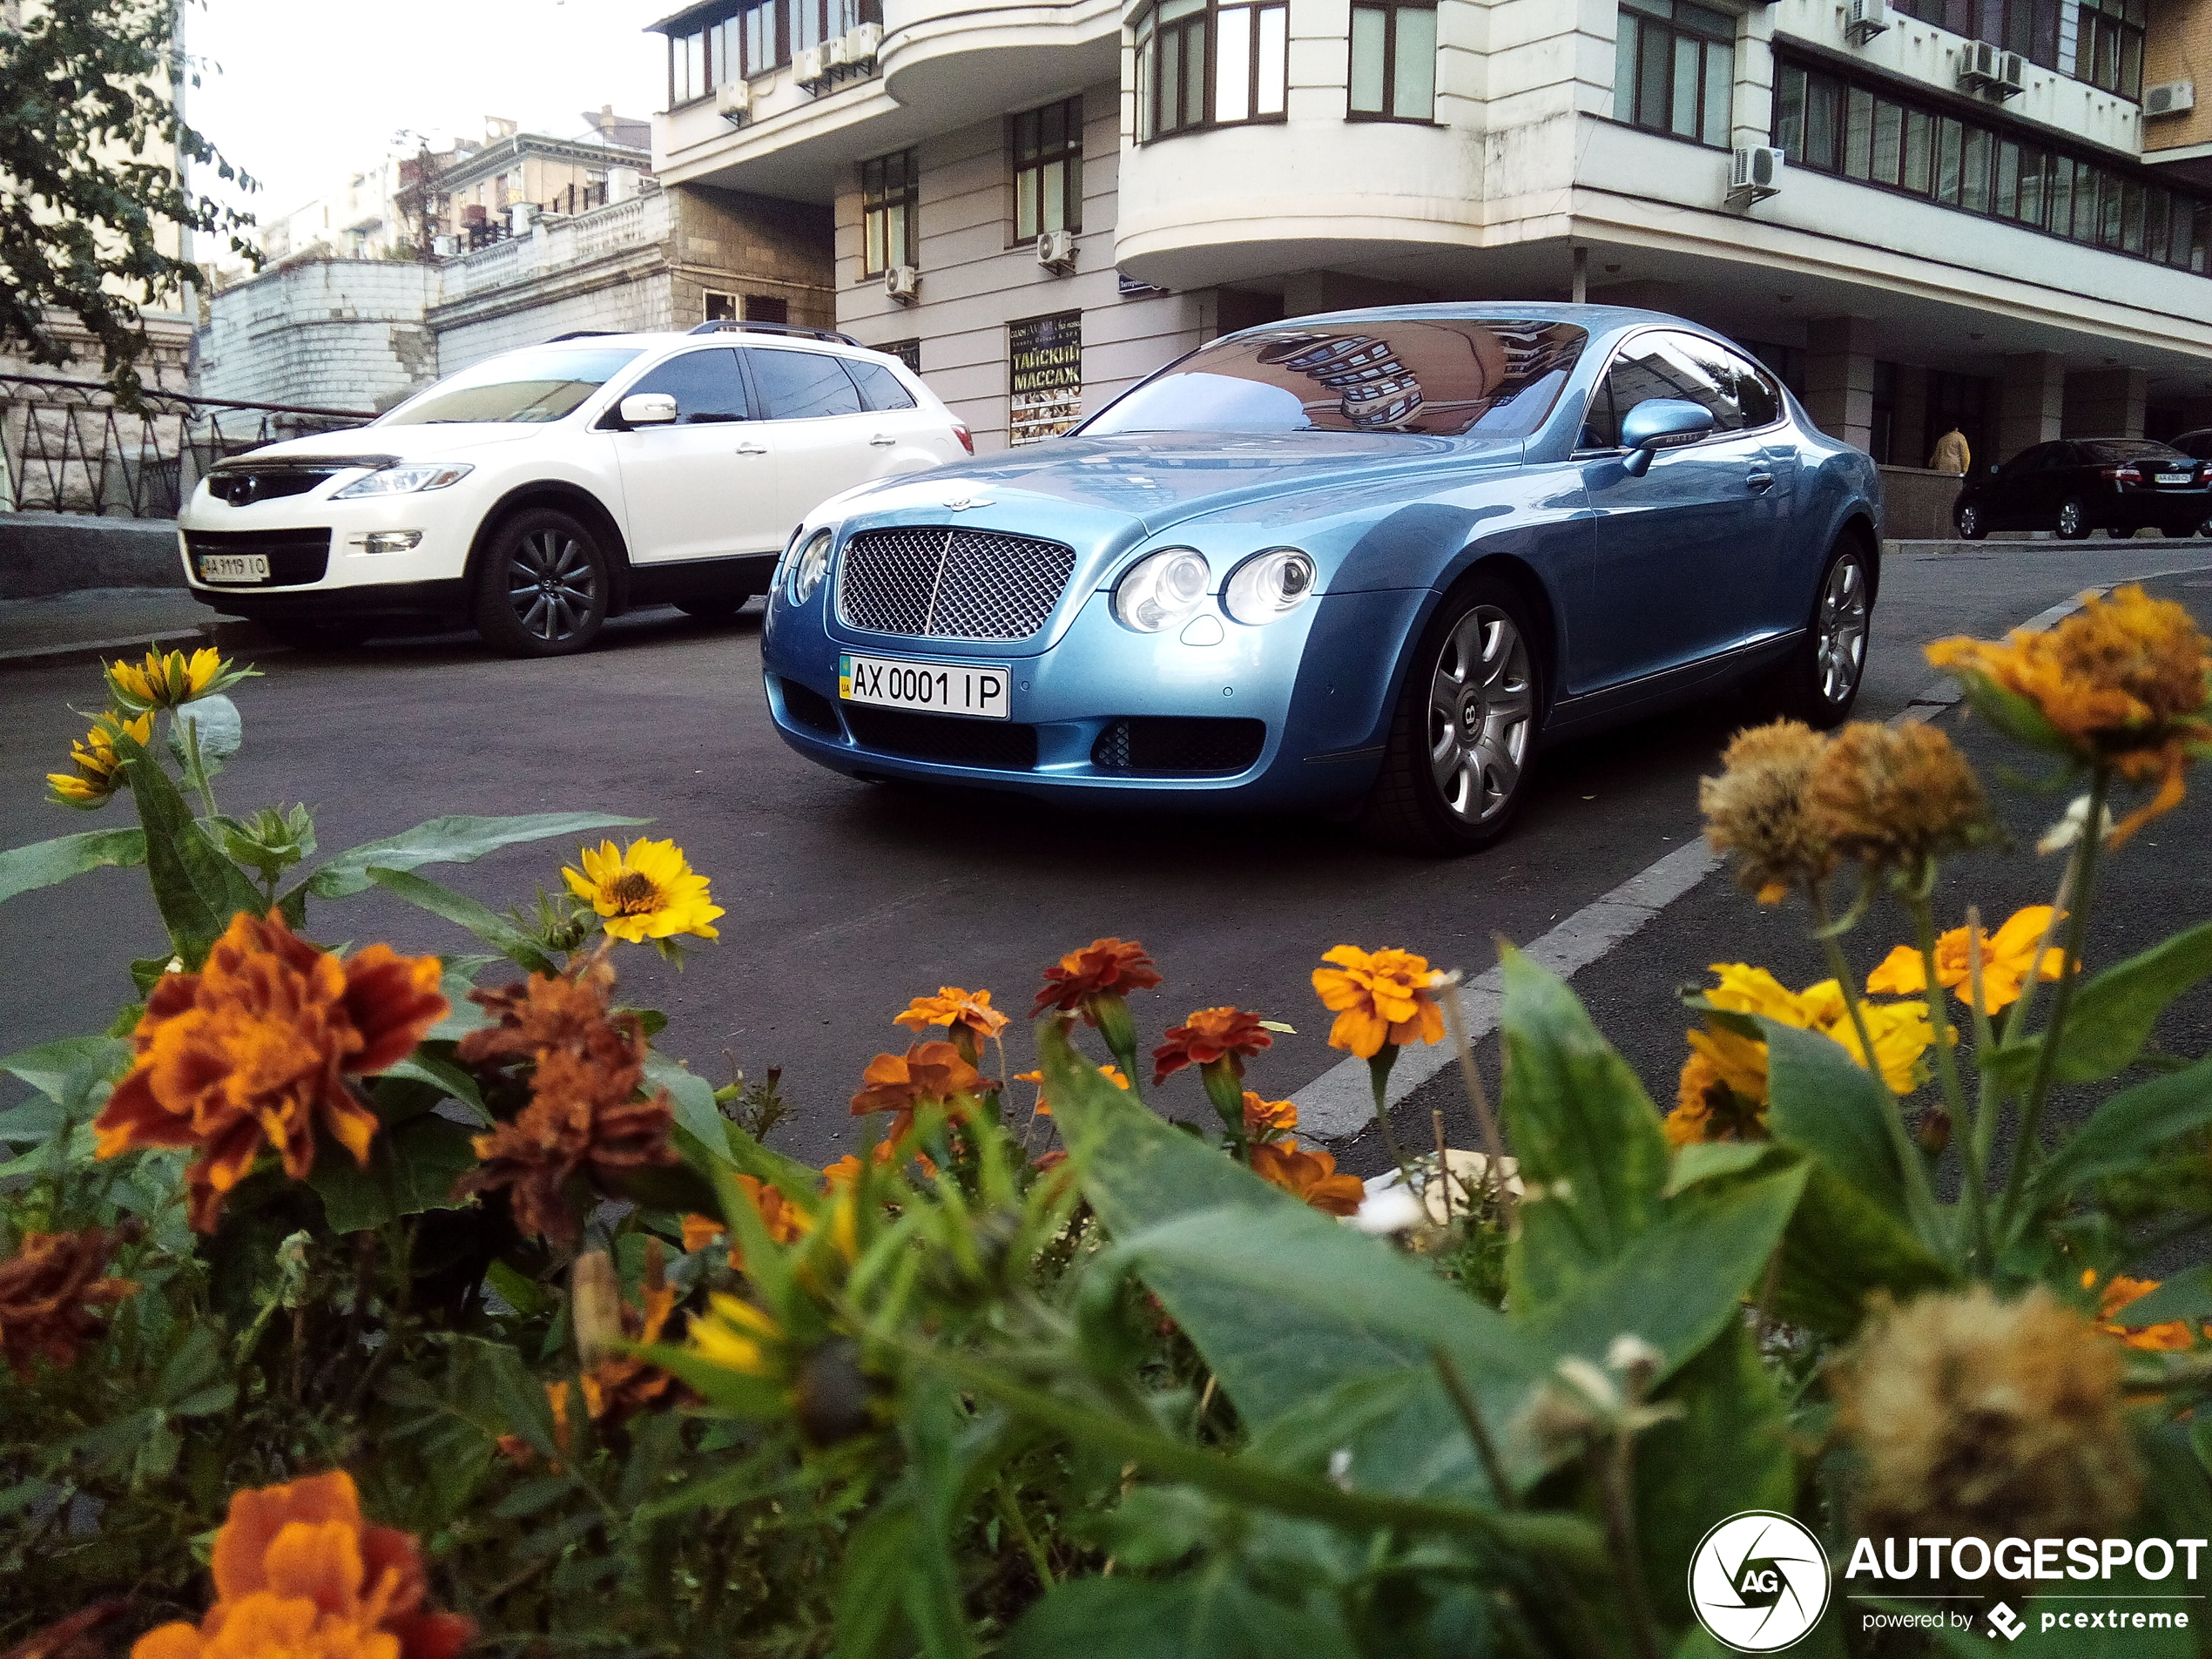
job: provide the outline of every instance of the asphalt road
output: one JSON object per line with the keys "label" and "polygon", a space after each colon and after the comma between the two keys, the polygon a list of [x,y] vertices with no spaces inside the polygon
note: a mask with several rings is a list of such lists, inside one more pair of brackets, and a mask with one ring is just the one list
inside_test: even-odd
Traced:
{"label": "asphalt road", "polygon": [[[226,811],[304,799],[315,808],[325,853],[397,832],[431,814],[594,808],[647,817],[684,846],[729,913],[679,974],[642,948],[624,954],[624,997],[669,1013],[662,1046],[716,1079],[778,1065],[799,1114],[779,1139],[794,1156],[829,1159],[853,1136],[846,1103],[868,1057],[907,1040],[891,1015],[941,982],[989,988],[1010,1013],[1023,1014],[1045,964],[1103,933],[1143,940],[1169,978],[1137,1007],[1145,1041],[1194,1008],[1233,1001],[1298,1027],[1251,1066],[1253,1087],[1287,1096],[1336,1061],[1307,974],[1331,944],[1401,945],[1474,971],[1493,960],[1495,937],[1525,941],[1696,834],[1694,780],[1752,708],[1716,703],[1550,755],[1517,833],[1487,854],[1446,864],[1376,851],[1325,822],[1077,814],[998,798],[874,788],[813,768],[774,738],[759,691],[758,610],[717,628],[658,610],[616,624],[604,650],[555,663],[510,663],[460,638],[388,643],[322,655],[262,651],[268,677],[239,687],[247,746],[218,785]],[[1995,633],[2088,585],[2152,572],[2212,569],[2212,550],[2141,544],[2000,544],[1937,556],[1903,551],[1886,563],[1861,715],[1885,718],[1930,680],[1919,645],[1947,632]],[[105,1026],[130,993],[125,964],[158,948],[160,932],[140,873],[105,871],[0,906],[0,956],[12,970],[0,1015],[0,1052]],[[1577,981],[1657,1090],[1670,1089],[1683,1021],[1671,989],[1713,961],[1743,958],[1787,968],[1791,922],[1740,903],[1712,880]],[[111,822],[44,806],[41,784],[101,698],[96,669],[81,665],[0,671],[0,836],[8,846]],[[325,942],[386,941],[404,950],[467,951],[474,943],[449,925],[375,893],[318,909],[310,931]],[[2176,921],[2207,911],[2195,801],[2137,853],[2160,918]],[[501,907],[554,883],[574,846],[557,842],[428,873]],[[1439,1080],[1406,1108],[1425,1123]],[[1009,1056],[1022,1070],[1030,1060],[1018,1025]],[[1168,1103],[1202,1110],[1195,1082]],[[1361,1169],[1378,1156],[1363,1143],[1348,1156]]]}

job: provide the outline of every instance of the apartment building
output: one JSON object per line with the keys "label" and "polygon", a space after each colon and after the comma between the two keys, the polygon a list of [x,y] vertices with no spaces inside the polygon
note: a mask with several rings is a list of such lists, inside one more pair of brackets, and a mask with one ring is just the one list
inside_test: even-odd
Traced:
{"label": "apartment building", "polygon": [[838,326],[911,359],[990,446],[1044,435],[1215,333],[1331,307],[1428,299],[1580,299],[1659,307],[1723,329],[1766,358],[1827,429],[1909,473],[1954,421],[1986,459],[2067,434],[2155,434],[2212,421],[2212,134],[2192,103],[2195,59],[2212,45],[2212,0],[707,0],[654,25],[669,41],[670,106],[653,124],[658,176],[823,205],[834,211]]}

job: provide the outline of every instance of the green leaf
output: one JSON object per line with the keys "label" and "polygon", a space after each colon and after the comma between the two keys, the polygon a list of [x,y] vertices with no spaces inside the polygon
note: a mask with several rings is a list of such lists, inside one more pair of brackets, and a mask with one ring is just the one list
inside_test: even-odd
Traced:
{"label": "green leaf", "polygon": [[1757,1024],[1769,1046],[1770,1129],[1777,1140],[1804,1153],[1900,1224],[1907,1220],[1904,1177],[1886,1123],[1890,1096],[1882,1080],[1858,1063],[1842,1045],[1823,1035],[1761,1018]]}
{"label": "green leaf", "polygon": [[[2076,988],[2052,1073],[2057,1082],[2093,1082],[2116,1076],[2138,1059],[2161,1013],[2176,998],[2212,974],[2212,921],[2169,937],[2150,949],[2087,977]],[[2010,1087],[2020,1088],[2030,1080],[2047,1034],[1996,1049],[1984,1063]]]}
{"label": "green leaf", "polygon": [[243,746],[242,716],[229,697],[215,693],[172,710],[166,745],[180,766],[190,766],[185,731],[188,726],[197,741],[199,764],[204,776],[211,778],[220,772],[225,763]]}
{"label": "green leaf", "polygon": [[145,835],[147,865],[157,904],[186,971],[197,970],[212,945],[240,911],[260,916],[270,907],[248,878],[208,839],[160,764],[125,732],[118,732],[113,741],[129,777]]}
{"label": "green leaf", "polygon": [[371,867],[391,871],[410,870],[426,863],[469,863],[509,846],[620,826],[641,826],[652,820],[594,813],[563,813],[494,817],[449,815],[431,819],[398,835],[368,843],[337,855],[306,879],[300,889],[318,898],[337,898],[361,893],[369,887]]}
{"label": "green leaf", "polygon": [[82,1103],[96,1084],[118,1082],[132,1064],[132,1047],[127,1041],[105,1036],[63,1038],[22,1050],[0,1060],[0,1070],[14,1076],[50,1099],[69,1106]]}
{"label": "green leaf", "polygon": [[0,902],[27,891],[52,886],[95,868],[137,867],[147,860],[144,832],[136,827],[84,832],[0,852]]}
{"label": "green leaf", "polygon": [[2191,1267],[2161,1282],[2158,1287],[2114,1312],[2111,1318],[2132,1329],[2181,1319],[2195,1322],[2212,1320],[2212,1265]]}
{"label": "green leaf", "polygon": [[416,907],[458,925],[529,971],[553,976],[557,971],[537,941],[509,920],[476,900],[430,880],[403,871],[379,867],[367,871],[368,879]]}
{"label": "green leaf", "polygon": [[1783,1241],[1781,1271],[1776,1285],[1775,1315],[1790,1323],[1841,1338],[1858,1329],[1871,1292],[1884,1290],[1898,1300],[1952,1282],[1949,1268],[1898,1218],[1817,1160]]}
{"label": "green leaf", "polygon": [[1236,1576],[1227,1563],[1211,1562],[1194,1574],[1165,1581],[1128,1577],[1071,1579],[1053,1589],[1021,1620],[1000,1652],[1008,1659],[1062,1659],[1084,1653],[1128,1659],[1352,1659],[1359,1651],[1340,1625],[1263,1595]]}
{"label": "green leaf", "polygon": [[1781,1154],[1771,1142],[1698,1142],[1676,1149],[1670,1177],[1662,1196],[1670,1199],[1702,1182],[1743,1174]]}
{"label": "green leaf", "polygon": [[2135,1170],[2160,1148],[2178,1136],[2212,1123],[2212,1058],[2179,1072],[2161,1076],[2123,1090],[2104,1102],[2084,1125],[2031,1177],[2032,1207],[2054,1201],[2088,1183]]}
{"label": "green leaf", "polygon": [[[690,1131],[710,1150],[722,1151],[730,1143],[728,1121],[720,1114],[711,1085],[675,1061],[657,1053],[649,1053],[644,1068],[648,1084],[669,1092],[677,1123]],[[801,1192],[811,1190],[818,1178],[817,1172],[809,1170]]]}
{"label": "green leaf", "polygon": [[454,1060],[418,1049],[416,1053],[388,1068],[380,1076],[429,1084],[468,1109],[483,1124],[488,1126],[494,1121],[483,1103],[475,1078]]}
{"label": "green leaf", "polygon": [[1605,1041],[1565,983],[1509,948],[1502,956],[1506,990],[1501,1034],[1506,1053],[1505,1118],[1527,1194],[1518,1208],[1520,1230],[1507,1257],[1515,1314],[1531,1317],[1589,1272],[1626,1253],[1656,1217],[1670,1170],[1669,1150],[1658,1114],[1633,1072]]}
{"label": "green leaf", "polygon": [[1998,729],[2032,747],[2073,759],[2074,752],[2071,742],[2051,725],[2033,702],[1973,670],[1946,669],[1957,680],[1968,704]]}
{"label": "green leaf", "polygon": [[425,1115],[378,1133],[372,1144],[369,1164],[363,1170],[343,1150],[327,1141],[320,1147],[307,1183],[321,1197],[331,1231],[344,1233],[375,1228],[400,1217],[430,1210],[463,1207],[469,1200],[452,1197],[455,1183],[478,1163],[469,1129],[434,1115]]}

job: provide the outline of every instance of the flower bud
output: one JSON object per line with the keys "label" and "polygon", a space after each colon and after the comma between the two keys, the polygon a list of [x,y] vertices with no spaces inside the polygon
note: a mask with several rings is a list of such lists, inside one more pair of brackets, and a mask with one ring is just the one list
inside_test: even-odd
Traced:
{"label": "flower bud", "polygon": [[1952,1116],[1945,1107],[1932,1103],[1922,1109],[1915,1127],[1915,1139],[1922,1152],[1932,1158],[1939,1157],[1950,1144],[1953,1126]]}
{"label": "flower bud", "polygon": [[572,1265],[570,1316],[579,1366],[583,1371],[590,1371],[605,1360],[617,1356],[616,1345],[624,1339],[618,1279],[611,1257],[600,1250],[580,1253]]}
{"label": "flower bud", "polygon": [[794,1381],[793,1398],[796,1423],[806,1442],[818,1448],[829,1447],[867,1432],[874,1422],[870,1409],[871,1383],[860,1366],[860,1345],[851,1338],[835,1338],[817,1346],[802,1361]]}

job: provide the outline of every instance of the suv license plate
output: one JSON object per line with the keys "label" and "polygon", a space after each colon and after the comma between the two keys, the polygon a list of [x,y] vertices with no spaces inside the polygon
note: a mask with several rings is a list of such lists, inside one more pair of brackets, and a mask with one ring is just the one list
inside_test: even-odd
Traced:
{"label": "suv license plate", "polygon": [[203,554],[199,556],[199,573],[202,582],[266,582],[270,576],[269,562],[266,555],[219,555]]}
{"label": "suv license plate", "polygon": [[887,707],[1002,720],[1009,718],[1008,669],[1003,664],[932,662],[840,654],[839,695],[842,700]]}
{"label": "suv license plate", "polygon": [[2186,486],[2193,482],[2192,474],[2186,472],[2174,472],[2156,474],[2155,482],[2161,485],[2178,485]]}

